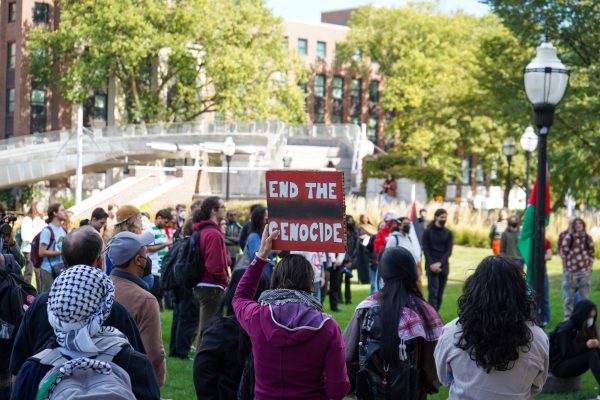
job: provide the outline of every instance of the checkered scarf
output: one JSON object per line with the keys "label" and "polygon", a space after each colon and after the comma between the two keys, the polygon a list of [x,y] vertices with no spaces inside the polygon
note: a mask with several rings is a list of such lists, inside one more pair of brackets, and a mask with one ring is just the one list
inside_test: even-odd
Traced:
{"label": "checkered scarf", "polygon": [[[83,353],[99,353],[116,344],[127,341],[127,339],[117,328],[101,326],[109,315],[114,301],[114,286],[111,280],[99,269],[83,265],[78,265],[68,269],[58,276],[51,287],[48,298],[47,310],[49,323],[53,328],[58,344],[68,350]],[[109,338],[113,340],[100,340]]]}

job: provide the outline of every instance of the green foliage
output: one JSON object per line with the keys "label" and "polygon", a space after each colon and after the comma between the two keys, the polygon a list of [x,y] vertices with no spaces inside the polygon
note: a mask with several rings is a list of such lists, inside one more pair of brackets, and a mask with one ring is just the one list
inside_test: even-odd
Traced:
{"label": "green foliage", "polygon": [[7,210],[14,210],[15,208],[15,197],[12,189],[2,189],[4,190],[0,190],[0,203],[4,204]]}
{"label": "green foliage", "polygon": [[[533,56],[534,49],[542,42],[545,35],[557,47],[558,55],[571,72],[570,85],[563,101],[557,108],[554,127],[550,130],[548,146],[548,162],[553,190],[553,210],[563,206],[565,195],[569,192],[578,200],[582,200],[589,205],[597,208],[600,204],[600,182],[597,177],[597,172],[600,166],[600,82],[597,75],[600,70],[600,48],[598,40],[600,33],[600,26],[596,23],[600,18],[600,3],[593,1],[561,1],[527,0],[504,1],[500,0],[484,0],[498,16],[519,42],[528,49],[528,58],[520,63],[518,72],[512,64],[505,64],[502,55],[489,52],[490,58],[496,61],[496,70],[507,71],[513,70],[507,78],[505,86],[522,86],[521,70]],[[521,96],[502,95],[503,107],[513,108],[524,103]]]}
{"label": "green foliage", "polygon": [[68,209],[75,205],[75,198],[72,196],[57,196],[55,200],[56,203],[58,203],[62,204],[65,209]]}
{"label": "green foliage", "polygon": [[402,177],[417,181],[423,182],[426,188],[427,194],[430,199],[437,195],[442,194],[447,182],[444,171],[433,167],[423,166],[418,166],[416,160],[409,157],[396,154],[377,154],[379,155],[367,157],[363,161],[363,179],[361,191],[364,195],[366,188],[366,182],[368,177],[384,178],[389,172],[395,177]]}
{"label": "green foliage", "polygon": [[[280,19],[274,17],[261,0],[236,1],[188,0],[167,1],[163,0],[62,0],[61,5],[61,21],[57,30],[51,32],[44,26],[34,27],[29,34],[27,51],[32,60],[31,71],[34,80],[43,85],[55,79],[61,92],[72,102],[82,102],[95,90],[106,88],[109,79],[114,78],[125,101],[127,122],[150,122],[194,119],[204,113],[218,111],[239,119],[262,119],[277,118],[287,122],[301,122],[304,117],[304,96],[297,83],[305,78],[306,72],[299,59],[282,45],[283,30]],[[291,79],[274,79],[280,74]]]}

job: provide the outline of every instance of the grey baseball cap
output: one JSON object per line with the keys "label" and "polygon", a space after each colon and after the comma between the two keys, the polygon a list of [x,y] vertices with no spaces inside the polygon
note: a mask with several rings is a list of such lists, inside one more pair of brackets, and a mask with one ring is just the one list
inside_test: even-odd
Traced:
{"label": "grey baseball cap", "polygon": [[141,247],[149,245],[154,242],[154,235],[148,231],[140,235],[135,234],[131,232],[126,231],[124,232],[120,232],[111,239],[108,245],[108,250],[107,254],[113,265],[120,266],[126,263],[134,257],[139,251]]}

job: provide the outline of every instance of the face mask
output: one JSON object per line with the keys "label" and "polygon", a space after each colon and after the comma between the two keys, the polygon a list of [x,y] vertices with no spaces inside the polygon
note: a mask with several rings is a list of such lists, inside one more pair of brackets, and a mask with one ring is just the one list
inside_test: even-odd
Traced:
{"label": "face mask", "polygon": [[179,213],[179,217],[181,220],[185,220],[187,216],[185,211],[183,211]]}
{"label": "face mask", "polygon": [[145,277],[149,275],[152,275],[152,260],[148,257],[146,260],[146,265],[144,269],[143,277]]}
{"label": "face mask", "polygon": [[405,225],[403,226],[402,227],[402,231],[405,233],[409,233],[410,231],[410,225]]}
{"label": "face mask", "polygon": [[509,226],[513,228],[516,228],[518,225],[518,223],[516,222],[509,222]]}
{"label": "face mask", "polygon": [[587,321],[587,327],[592,327],[594,323],[594,318],[588,318]]}
{"label": "face mask", "polygon": [[438,221],[438,223],[440,227],[444,227],[446,223],[446,221],[445,220],[442,220]]}

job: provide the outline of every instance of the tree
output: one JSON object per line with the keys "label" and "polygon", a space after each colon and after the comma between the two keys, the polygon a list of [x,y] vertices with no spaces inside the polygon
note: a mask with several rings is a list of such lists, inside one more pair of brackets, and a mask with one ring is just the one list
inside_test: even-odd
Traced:
{"label": "tree", "polygon": [[[600,183],[597,177],[597,172],[600,168],[600,81],[599,77],[600,65],[600,27],[597,23],[600,17],[600,3],[591,0],[569,1],[516,0],[511,1],[487,0],[485,1],[523,45],[533,50],[546,37],[557,47],[561,60],[572,70],[569,88],[555,115],[555,123],[550,131],[548,146],[548,162],[553,190],[553,210],[563,206],[566,194],[570,192],[575,198],[595,207],[600,206]],[[515,84],[522,85],[522,79],[514,80]],[[530,110],[530,120],[534,119]]]}
{"label": "tree", "polygon": [[[106,88],[110,78],[115,79],[124,95],[127,122],[152,122],[196,119],[201,114],[218,111],[231,118],[252,119],[278,118],[284,121],[301,121],[304,117],[304,95],[297,84],[306,74],[300,61],[282,44],[283,30],[280,20],[272,15],[261,0],[236,1],[232,0],[143,0],[62,0],[60,24],[55,31],[43,26],[33,28],[28,37],[28,51],[34,84],[46,84],[51,81],[58,82],[60,91],[72,102],[82,102],[95,90]],[[276,80],[279,75],[288,78]]]}
{"label": "tree", "polygon": [[[479,18],[462,14],[446,15],[430,5],[413,5],[407,8],[364,7],[353,13],[350,23],[350,32],[345,43],[341,47],[341,62],[363,73],[373,68],[382,75],[382,107],[390,117],[386,124],[386,133],[394,138],[394,147],[389,150],[413,158],[419,163],[442,170],[447,182],[461,176],[461,161],[466,154],[472,156],[471,175],[476,176],[477,165],[482,165],[486,173],[490,173],[494,165],[504,164],[501,147],[506,135],[518,139],[527,115],[526,104],[519,108],[511,103],[519,114],[508,117],[502,112],[509,109],[495,105],[496,97],[490,94],[499,83],[505,84],[505,80],[493,82],[485,69],[495,60],[488,56],[486,46],[500,48],[507,62],[524,59],[519,46],[515,46],[514,36],[493,16]],[[514,96],[514,85],[504,89],[505,93]],[[457,179],[459,188],[461,180]]]}

